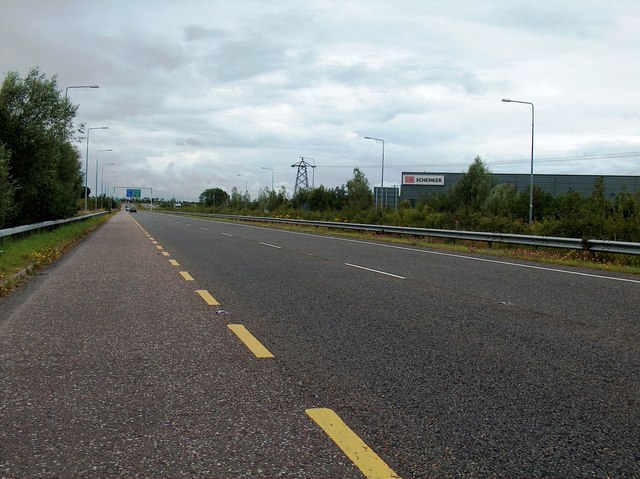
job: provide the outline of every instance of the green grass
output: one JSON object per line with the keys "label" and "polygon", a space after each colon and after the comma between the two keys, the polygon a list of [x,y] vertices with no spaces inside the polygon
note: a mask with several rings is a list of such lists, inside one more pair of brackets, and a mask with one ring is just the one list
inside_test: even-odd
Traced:
{"label": "green grass", "polygon": [[21,282],[21,278],[13,278],[16,274],[28,268],[31,271],[35,271],[54,262],[66,251],[70,249],[89,233],[108,219],[109,215],[104,215],[60,227],[52,231],[45,231],[32,234],[26,237],[15,240],[6,237],[0,245],[0,297],[14,289]]}

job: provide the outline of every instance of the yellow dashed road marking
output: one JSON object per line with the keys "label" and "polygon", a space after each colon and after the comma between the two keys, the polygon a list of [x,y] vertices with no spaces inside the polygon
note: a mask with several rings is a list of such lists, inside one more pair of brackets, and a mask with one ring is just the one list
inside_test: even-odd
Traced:
{"label": "yellow dashed road marking", "polygon": [[368,479],[399,479],[398,475],[349,428],[333,410],[325,408],[313,408],[305,411],[324,431],[340,448]]}
{"label": "yellow dashed road marking", "polygon": [[163,250],[162,255],[166,257],[170,256],[170,254],[168,252],[164,251]]}
{"label": "yellow dashed road marking", "polygon": [[218,306],[221,304],[206,290],[196,290],[196,293],[200,295],[205,302],[209,305],[214,306]]}
{"label": "yellow dashed road marking", "polygon": [[158,250],[162,250],[164,248],[162,246],[158,245],[156,245],[156,247]]}
{"label": "yellow dashed road marking", "polygon": [[194,281],[194,279],[188,272],[184,271],[180,271],[180,275],[187,281]]}
{"label": "yellow dashed road marking", "polygon": [[228,328],[232,330],[238,337],[251,351],[257,358],[271,358],[275,356],[265,347],[246,329],[244,325],[238,324],[228,324]]}
{"label": "yellow dashed road marking", "polygon": [[169,263],[174,266],[179,266],[179,262],[177,260],[171,259],[170,258]]}

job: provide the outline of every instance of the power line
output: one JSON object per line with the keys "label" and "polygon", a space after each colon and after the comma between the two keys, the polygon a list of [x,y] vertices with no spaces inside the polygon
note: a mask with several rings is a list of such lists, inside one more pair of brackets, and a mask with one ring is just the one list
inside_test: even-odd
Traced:
{"label": "power line", "polygon": [[[553,157],[539,158],[535,159],[535,163],[545,163],[558,162],[570,160],[579,160],[586,161],[606,159],[631,159],[636,157],[640,157],[640,152],[626,152],[624,153],[617,153],[593,155],[584,155],[560,157]],[[388,164],[388,168],[423,168],[426,166],[431,167],[466,166],[470,163],[438,163],[425,165],[407,164]],[[493,161],[482,158],[492,165],[503,164],[511,164],[530,163],[530,158],[524,159]],[[327,168],[377,168],[379,165],[317,165],[318,167]]]}
{"label": "power line", "polygon": [[[587,160],[610,159],[620,159],[640,157],[640,152],[630,152],[628,153],[620,153],[593,155],[567,156],[568,157],[555,157],[539,158],[534,161],[537,163],[542,163],[557,162],[571,160]],[[529,163],[530,159],[525,160],[499,161],[492,161],[491,164],[504,164],[525,163]]]}

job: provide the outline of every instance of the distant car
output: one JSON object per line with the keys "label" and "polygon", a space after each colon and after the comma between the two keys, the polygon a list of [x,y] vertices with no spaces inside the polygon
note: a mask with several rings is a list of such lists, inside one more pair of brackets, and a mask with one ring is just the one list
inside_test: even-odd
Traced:
{"label": "distant car", "polygon": [[130,211],[131,207],[131,205],[127,204],[125,206],[125,211],[128,211],[126,212]]}
{"label": "distant car", "polygon": [[134,213],[132,212],[137,212],[137,209],[135,205],[131,205],[129,209],[129,212]]}

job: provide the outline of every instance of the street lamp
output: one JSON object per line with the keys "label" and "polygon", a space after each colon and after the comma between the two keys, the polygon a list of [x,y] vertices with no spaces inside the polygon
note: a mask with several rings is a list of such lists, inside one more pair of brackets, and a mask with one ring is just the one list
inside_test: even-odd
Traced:
{"label": "street lamp", "polygon": [[[105,186],[106,191],[109,191],[111,186],[109,183],[110,179],[114,177],[114,175],[118,172],[114,171],[108,172],[107,178]],[[113,194],[110,194],[109,205],[109,210],[111,210],[113,197],[115,194],[115,186],[113,189]]]}
{"label": "street lamp", "polygon": [[245,210],[247,206],[248,185],[248,180],[246,175],[237,174],[237,176],[246,178],[245,179],[245,193],[244,198]]}
{"label": "street lamp", "polygon": [[68,90],[70,89],[85,88],[89,88],[96,89],[100,87],[97,85],[79,85],[77,86],[72,86],[66,87],[65,92],[65,100],[68,96]]}
{"label": "street lamp", "polygon": [[365,136],[364,138],[370,140],[377,141],[382,143],[382,163],[381,172],[382,170],[381,177],[381,184],[380,203],[380,207],[383,208],[384,206],[383,202],[384,186],[384,159],[385,143],[383,139]]}
{"label": "street lamp", "polygon": [[93,130],[104,129],[108,129],[108,127],[95,127],[91,128],[88,128],[87,131],[86,157],[85,166],[85,187],[84,208],[86,213],[88,206],[87,207],[88,192],[87,194],[88,186],[88,182],[87,184],[88,176],[88,170],[89,148],[89,143],[90,131]]}
{"label": "street lamp", "polygon": [[511,102],[516,103],[527,104],[531,106],[532,125],[531,130],[531,149],[530,172],[530,188],[529,211],[529,224],[531,225],[533,222],[533,165],[534,143],[534,105],[532,102],[522,101],[507,99],[502,99],[502,102]]}
{"label": "street lamp", "polygon": [[[112,166],[116,164],[114,163],[108,163],[102,165],[102,172],[101,179],[102,177],[101,188],[101,192],[104,196],[106,199],[105,186],[105,182],[104,167],[107,166]],[[102,207],[104,207],[104,201],[102,204]]]}
{"label": "street lamp", "polygon": [[97,210],[97,205],[98,187],[98,183],[99,161],[99,153],[102,152],[107,152],[114,151],[111,149],[105,149],[101,150],[96,151],[96,162],[95,183],[95,203],[94,210],[98,211]]}
{"label": "street lamp", "polygon": [[268,170],[272,171],[271,172],[272,180],[272,186],[271,191],[275,190],[274,189],[274,169],[272,168],[265,167],[261,167],[261,169]]}

